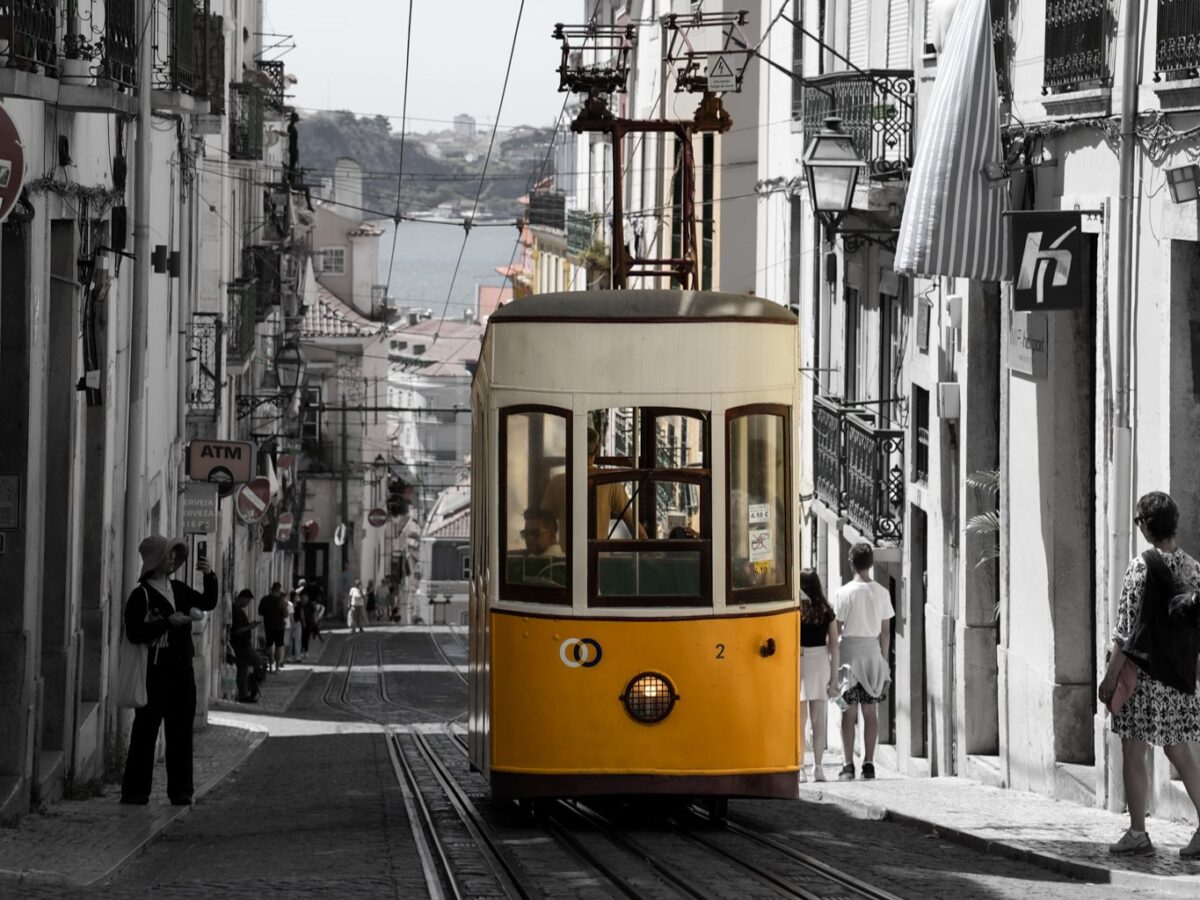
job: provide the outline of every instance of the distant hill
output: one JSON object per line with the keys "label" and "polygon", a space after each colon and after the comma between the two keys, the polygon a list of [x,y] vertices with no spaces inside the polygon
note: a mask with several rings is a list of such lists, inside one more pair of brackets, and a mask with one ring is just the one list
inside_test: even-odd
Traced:
{"label": "distant hill", "polygon": [[[300,162],[311,182],[330,175],[338,157],[351,157],[359,162],[364,172],[364,206],[385,216],[395,211],[401,140],[386,116],[359,117],[348,111],[318,113],[304,118],[299,123]],[[409,134],[404,150],[404,166],[401,210],[408,213],[432,209],[443,203],[471,206],[479,186],[479,175],[483,165],[482,155],[472,162],[432,157],[420,146],[421,137]],[[486,177],[480,202],[480,214],[517,215],[521,208],[516,199],[527,192],[540,167],[553,129],[522,129],[505,140],[501,132]]]}

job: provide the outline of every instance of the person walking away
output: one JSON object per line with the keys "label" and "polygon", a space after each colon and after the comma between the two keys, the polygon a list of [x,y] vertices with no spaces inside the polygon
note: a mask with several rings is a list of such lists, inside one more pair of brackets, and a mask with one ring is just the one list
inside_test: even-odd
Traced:
{"label": "person walking away", "polygon": [[312,627],[311,622],[311,610],[313,603],[314,596],[308,589],[305,579],[299,578],[297,586],[297,591],[301,613],[298,617],[300,626],[300,657],[303,661],[307,655],[311,638]]}
{"label": "person walking away", "polygon": [[287,605],[282,593],[282,585],[278,582],[273,582],[269,593],[261,599],[258,608],[259,617],[264,627],[268,664],[276,673],[284,667],[284,651],[287,621]]}
{"label": "person walking away", "polygon": [[349,595],[349,615],[347,621],[348,626],[352,631],[365,632],[364,626],[366,611],[366,599],[361,589],[361,583],[357,579],[351,587]]}
{"label": "person walking away", "polygon": [[370,579],[365,592],[367,616],[369,621],[374,619],[377,606],[376,605],[375,583],[373,579]]}
{"label": "person walking away", "polygon": [[197,703],[193,666],[192,624],[218,605],[218,580],[205,558],[199,558],[197,567],[203,574],[203,594],[171,576],[187,560],[188,546],[182,539],[150,534],[138,547],[143,563],[138,582],[126,601],[123,619],[126,635],[132,643],[149,645],[146,680],[147,704],[136,710],[130,736],[121,793],[121,803],[143,805],[148,803],[152,785],[155,746],[160,726],[164,726],[168,797],[173,805],[191,805],[193,790],[193,758],[192,727]]}
{"label": "person walking away", "polygon": [[230,637],[230,644],[234,652],[237,675],[237,701],[247,703],[257,703],[261,685],[265,678],[265,668],[262,659],[253,647],[253,634],[258,622],[249,620],[246,610],[254,596],[251,590],[243,589],[236,596],[232,612],[232,621]]}
{"label": "person walking away", "polygon": [[343,565],[338,586],[339,592],[337,599],[336,617],[340,620],[348,618],[350,589],[355,585],[356,579],[351,569],[350,561],[346,560]]}
{"label": "person walking away", "polygon": [[290,615],[288,633],[287,631],[289,661],[297,661],[302,658],[303,598],[299,591],[293,590],[288,593],[288,600]]}
{"label": "person walking away", "polygon": [[375,593],[375,608],[374,617],[377,621],[385,618],[388,610],[389,594],[389,586],[390,580],[389,576],[384,576],[376,586]]}
{"label": "person walking away", "polygon": [[[801,644],[802,648],[800,697],[802,710],[811,724],[812,744],[814,763],[813,781],[826,781],[822,764],[827,737],[827,712],[829,699],[837,695],[836,677],[839,667],[839,650],[837,618],[825,595],[819,576],[814,569],[803,569],[800,575],[801,597]],[[803,764],[800,770],[800,781],[808,780]]]}
{"label": "person walking away", "polygon": [[388,592],[387,601],[389,612],[389,620],[395,624],[400,624],[401,620],[401,606],[400,599],[401,595],[399,585],[389,577],[388,584]]}
{"label": "person walking away", "polygon": [[[1108,849],[1112,855],[1149,855],[1155,852],[1145,824],[1149,781],[1146,762],[1148,745],[1160,746],[1180,777],[1200,820],[1200,767],[1189,744],[1200,742],[1200,696],[1196,693],[1200,648],[1200,606],[1195,592],[1200,588],[1200,565],[1176,544],[1179,509],[1171,496],[1155,490],[1138,499],[1134,523],[1152,547],[1129,562],[1124,579],[1106,672],[1098,688],[1099,699],[1110,707],[1122,669],[1129,660],[1136,668],[1136,686],[1112,716],[1112,730],[1122,742],[1122,773],[1131,827]],[[1200,827],[1179,854],[1182,859],[1200,859]]]}
{"label": "person walking away", "polygon": [[861,707],[864,733],[864,755],[861,773],[866,780],[875,778],[873,758],[878,737],[878,703],[886,697],[891,677],[887,660],[890,643],[889,621],[895,616],[889,592],[870,577],[875,555],[870,544],[858,542],[849,550],[849,562],[856,576],[837,591],[834,607],[840,630],[839,688],[844,706],[841,723],[844,762],[838,780],[855,779],[854,749],[859,711]]}
{"label": "person walking away", "polygon": [[321,630],[323,618],[326,610],[322,600],[323,595],[319,584],[315,583],[306,587],[306,594],[308,598],[307,607],[309,639],[315,638],[323,644],[325,640]]}

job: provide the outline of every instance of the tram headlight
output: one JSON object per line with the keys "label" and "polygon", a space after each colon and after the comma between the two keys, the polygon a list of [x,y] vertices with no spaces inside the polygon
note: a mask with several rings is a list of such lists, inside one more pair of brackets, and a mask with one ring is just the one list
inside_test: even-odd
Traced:
{"label": "tram headlight", "polygon": [[634,677],[627,685],[624,693],[620,698],[628,714],[635,720],[643,724],[653,724],[663,721],[671,712],[679,697],[675,692],[672,684],[664,675],[652,672],[644,672]]}

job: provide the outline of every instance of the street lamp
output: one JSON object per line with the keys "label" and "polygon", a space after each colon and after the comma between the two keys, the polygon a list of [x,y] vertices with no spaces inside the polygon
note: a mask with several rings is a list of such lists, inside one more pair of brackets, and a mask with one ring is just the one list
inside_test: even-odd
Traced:
{"label": "street lamp", "polygon": [[284,394],[290,396],[303,384],[307,369],[307,360],[299,344],[294,340],[288,340],[276,353],[274,361],[274,369],[278,386]]}
{"label": "street lamp", "polygon": [[826,223],[830,231],[834,230],[841,219],[851,208],[859,172],[867,166],[858,156],[852,137],[843,130],[840,117],[825,118],[823,129],[811,140],[803,159],[813,211]]}

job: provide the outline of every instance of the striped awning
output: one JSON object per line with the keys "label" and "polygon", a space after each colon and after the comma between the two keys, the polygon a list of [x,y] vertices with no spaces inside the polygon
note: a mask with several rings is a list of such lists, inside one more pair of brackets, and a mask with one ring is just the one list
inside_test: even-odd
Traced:
{"label": "striped awning", "polygon": [[925,107],[895,255],[894,269],[902,274],[958,276],[987,281],[1010,279],[1009,234],[1003,215],[1009,205],[1007,182],[990,186],[984,174],[984,165],[1002,161],[999,127],[999,104],[989,0],[960,0],[949,28],[930,98]]}

